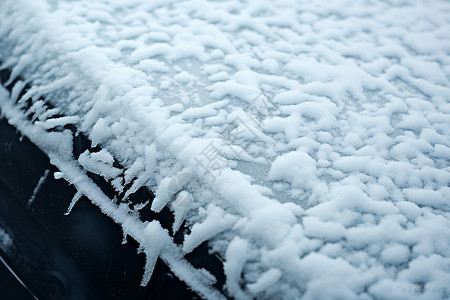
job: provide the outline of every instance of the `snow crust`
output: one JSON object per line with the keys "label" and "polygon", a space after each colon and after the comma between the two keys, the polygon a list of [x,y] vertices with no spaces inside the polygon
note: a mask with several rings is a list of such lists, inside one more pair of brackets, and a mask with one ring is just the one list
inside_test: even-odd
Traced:
{"label": "snow crust", "polygon": [[[19,77],[10,95],[0,90],[0,111],[24,134],[45,151],[61,172],[57,175],[74,185],[79,190],[68,212],[81,194],[87,196],[139,243],[148,258],[142,283],[147,284],[158,256],[163,259],[176,274],[204,298],[223,297],[212,287],[211,275],[194,268],[182,257],[205,241],[224,261],[227,294],[233,298],[378,299],[444,299],[450,297],[450,38],[450,4],[445,1],[247,1],[85,1],[5,0],[0,3],[0,58],[3,68],[13,69],[6,86]],[[86,175],[87,170],[112,181],[117,192],[132,182],[131,192],[144,186],[157,193],[151,209],[158,212],[167,205],[174,213],[176,231],[184,220],[190,229],[181,246],[175,245],[169,234],[157,221],[142,223],[128,204],[115,204]],[[52,130],[72,123],[104,150],[95,153],[83,152],[77,160],[71,155],[72,137],[67,131]],[[39,118],[29,122],[20,108],[30,98],[33,104],[28,110]],[[58,109],[52,111],[44,110],[42,97]],[[32,87],[18,100],[25,82]],[[125,168],[125,172],[113,166],[114,158]]]}

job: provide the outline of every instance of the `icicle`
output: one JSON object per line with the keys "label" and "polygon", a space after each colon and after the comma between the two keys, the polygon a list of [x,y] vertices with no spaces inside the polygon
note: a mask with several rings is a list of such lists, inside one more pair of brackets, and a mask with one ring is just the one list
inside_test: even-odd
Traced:
{"label": "icicle", "polygon": [[65,215],[69,215],[71,212],[73,208],[79,199],[83,196],[81,192],[77,191],[77,192],[72,199],[67,211],[65,214]]}
{"label": "icicle", "polygon": [[162,248],[170,242],[170,238],[167,230],[162,228],[160,223],[157,221],[149,222],[144,230],[145,237],[144,246],[146,256],[146,260],[145,269],[142,280],[140,284],[142,286],[146,286],[150,280],[157,260],[160,255]]}
{"label": "icicle", "polygon": [[36,186],[33,191],[33,193],[29,200],[28,201],[28,206],[31,206],[35,199],[35,198],[41,187],[46,180],[48,176],[49,172],[49,170],[45,170],[44,174],[41,176]]}
{"label": "icicle", "polygon": [[176,199],[172,204],[172,210],[174,214],[175,218],[174,222],[172,226],[172,230],[174,233],[178,231],[183,221],[185,220],[186,212],[191,209],[191,208],[194,204],[194,202],[191,194],[186,191],[181,191],[178,195]]}
{"label": "icicle", "polygon": [[127,243],[127,239],[128,235],[124,230],[123,234],[122,245],[126,244]]}
{"label": "icicle", "polygon": [[150,280],[158,257],[159,257],[159,252],[156,256],[155,253],[146,253],[146,260],[144,273],[141,281],[140,286],[146,286]]}

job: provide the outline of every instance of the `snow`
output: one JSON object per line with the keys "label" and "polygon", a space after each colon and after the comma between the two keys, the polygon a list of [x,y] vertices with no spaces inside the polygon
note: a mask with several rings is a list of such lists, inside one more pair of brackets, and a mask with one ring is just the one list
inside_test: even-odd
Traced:
{"label": "snow", "polygon": [[406,199],[419,205],[424,205],[432,207],[441,208],[446,208],[450,205],[444,196],[442,192],[426,189],[421,189],[409,188],[404,190],[404,194],[405,192]]}
{"label": "snow", "polygon": [[282,272],[278,269],[270,269],[263,273],[259,279],[255,283],[251,284],[250,283],[247,287],[251,293],[256,295],[257,294],[265,290],[270,286],[274,284],[279,280],[282,275]]}
{"label": "snow", "polygon": [[108,180],[113,179],[121,175],[122,171],[119,169],[113,166],[114,161],[113,157],[107,150],[103,149],[98,152],[91,153],[87,150],[79,155],[78,161],[82,167],[88,171],[101,176]]}
{"label": "snow", "polygon": [[290,183],[295,186],[302,186],[306,182],[312,177],[313,177],[316,170],[316,162],[308,154],[298,151],[294,151],[283,155],[276,158],[272,165],[268,175],[268,178],[272,180],[284,180]]}
{"label": "snow", "polygon": [[202,223],[198,223],[194,224],[191,230],[190,234],[185,236],[183,246],[183,251],[188,253],[201,244],[201,243],[210,239],[214,236],[221,232],[231,228],[236,221],[236,217],[225,213],[222,209],[211,205],[209,205],[206,211],[199,213],[206,215],[206,219]]}
{"label": "snow", "polygon": [[[125,233],[137,240],[147,258],[142,284],[148,283],[156,260],[159,256],[178,277],[204,298],[220,298],[224,295],[240,299],[258,298],[351,299],[444,299],[450,297],[449,280],[450,240],[450,121],[449,86],[450,74],[450,7],[447,1],[295,1],[180,1],[172,3],[143,1],[4,1],[0,5],[0,62],[13,73],[4,85],[15,82],[11,95],[0,87],[0,113],[47,153],[60,172],[53,174],[75,186],[77,194],[68,210],[68,214],[80,195],[84,195],[121,226]],[[143,186],[156,193],[151,209],[159,213],[166,205],[176,217],[172,229],[177,232],[183,222],[188,228],[181,246],[173,243],[171,235],[157,221],[142,223],[127,203],[115,204],[85,175],[89,172],[105,177],[126,198]],[[184,257],[205,241],[223,261],[226,280],[225,291],[216,291],[212,274],[194,268]],[[76,159],[71,155],[72,135],[63,127],[72,124],[102,150],[84,152]],[[21,92],[26,83],[32,87],[22,96]],[[29,98],[33,106],[24,108]],[[57,109],[48,109],[46,101]]]}
{"label": "snow", "polygon": [[344,226],[339,223],[329,222],[323,222],[318,219],[314,217],[303,217],[303,223],[305,235],[310,237],[321,238],[331,242],[340,240],[342,238],[346,236],[346,230]]}
{"label": "snow", "polygon": [[0,249],[4,252],[6,252],[10,250],[10,249],[13,245],[13,241],[10,235],[1,227],[0,228]]}
{"label": "snow", "polygon": [[227,249],[226,256],[225,255],[226,260],[224,263],[224,272],[226,276],[226,284],[228,289],[233,297],[237,299],[244,299],[248,296],[240,289],[241,274],[243,270],[245,262],[251,257],[250,248],[248,242],[236,236],[231,242]]}
{"label": "snow", "polygon": [[399,244],[394,244],[396,245],[389,246],[384,249],[381,253],[381,260],[387,264],[399,264],[408,262],[410,253],[409,249],[407,246]]}

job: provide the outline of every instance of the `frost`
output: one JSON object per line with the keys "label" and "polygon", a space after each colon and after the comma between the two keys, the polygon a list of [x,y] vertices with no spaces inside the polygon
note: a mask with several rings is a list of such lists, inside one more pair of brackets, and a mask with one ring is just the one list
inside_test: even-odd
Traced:
{"label": "frost", "polygon": [[89,153],[87,150],[80,155],[78,159],[80,165],[88,171],[92,172],[101,176],[107,179],[112,179],[118,177],[122,172],[120,169],[113,167],[114,158],[109,152],[103,149],[101,151],[93,153]]}
{"label": "frost", "polygon": [[41,126],[45,128],[46,129],[51,129],[58,126],[64,126],[68,124],[75,124],[79,121],[79,117],[75,116],[71,116],[73,117],[64,117],[47,119],[46,121],[42,122],[39,121],[34,124],[36,124]]}
{"label": "frost", "polygon": [[210,239],[219,233],[231,228],[236,221],[236,217],[225,213],[223,209],[216,207],[210,204],[207,209],[203,214],[207,216],[205,220],[201,223],[197,223],[191,228],[191,233],[185,237],[183,245],[183,251],[187,253],[191,252],[195,248],[201,244],[201,243]]}
{"label": "frost", "polygon": [[[448,1],[386,1],[371,3],[340,1],[295,2],[183,1],[168,3],[137,0],[132,3],[104,0],[101,7],[90,1],[25,1],[3,0],[0,5],[0,68],[12,71],[3,85],[13,85],[11,95],[0,86],[0,113],[44,151],[59,171],[53,177],[65,179],[78,190],[67,212],[82,194],[124,228],[124,234],[138,241],[147,258],[142,284],[149,281],[156,260],[160,258],[193,290],[203,298],[250,297],[295,299],[448,298],[449,222],[450,166],[449,87],[450,69],[448,32],[450,7]],[[174,244],[171,234],[155,222],[143,222],[136,217],[149,199],[139,205],[129,205],[132,194],[145,187],[156,194],[150,208],[157,214],[167,207],[174,216],[173,233],[186,224],[183,246]],[[216,291],[212,275],[191,265],[184,255],[205,242],[223,260],[226,280],[224,291]],[[102,176],[121,195],[120,206],[106,196],[87,176],[90,172]],[[73,158],[73,128],[92,142],[90,149]]]}
{"label": "frost", "polygon": [[108,126],[107,122],[104,118],[100,118],[95,124],[92,129],[92,131],[90,135],[93,145],[96,145],[104,141],[109,137],[112,135],[112,131],[110,127]]}
{"label": "frost", "polygon": [[0,227],[0,248],[3,252],[7,252],[13,245],[13,241],[11,237],[4,229]]}

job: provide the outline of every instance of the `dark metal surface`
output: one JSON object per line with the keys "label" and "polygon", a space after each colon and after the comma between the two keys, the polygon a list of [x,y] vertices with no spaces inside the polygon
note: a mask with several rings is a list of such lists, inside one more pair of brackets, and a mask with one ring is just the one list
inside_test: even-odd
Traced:
{"label": "dark metal surface", "polygon": [[23,206],[21,202],[9,192],[8,188],[0,182],[0,227],[11,236],[13,243],[5,252],[1,251],[2,256],[6,262],[39,299],[99,299],[98,294],[87,276],[80,270],[76,264],[66,252],[36,220]]}
{"label": "dark metal surface", "polygon": [[[2,261],[0,264],[0,298],[4,300],[10,300],[14,299],[29,300],[35,299],[29,291],[19,281],[13,274],[9,268]],[[2,258],[0,255],[0,261]]]}

